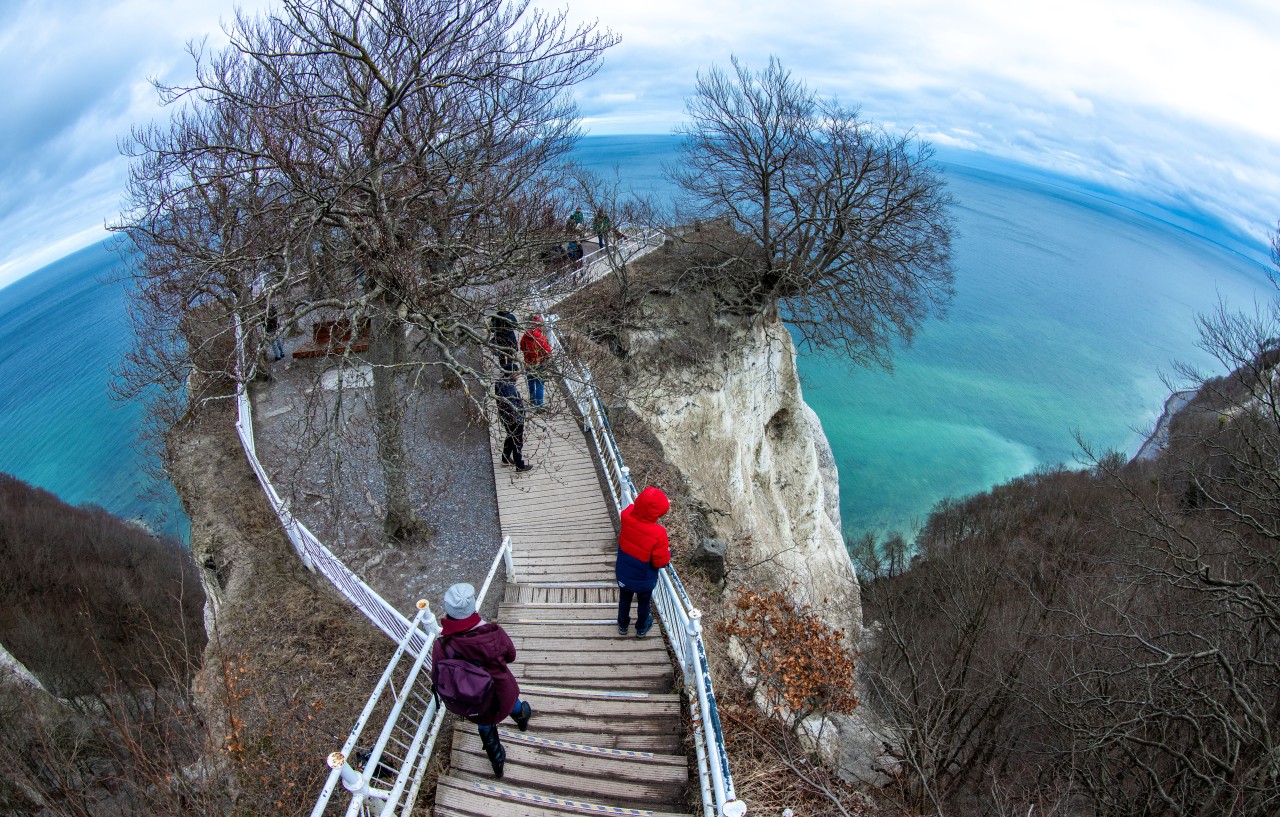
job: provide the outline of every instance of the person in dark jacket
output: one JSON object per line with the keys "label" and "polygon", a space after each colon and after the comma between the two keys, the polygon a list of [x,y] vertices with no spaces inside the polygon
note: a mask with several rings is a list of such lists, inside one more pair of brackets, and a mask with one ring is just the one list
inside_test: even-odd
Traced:
{"label": "person in dark jacket", "polygon": [[525,407],[514,381],[514,373],[508,373],[500,378],[495,384],[495,395],[499,417],[505,433],[501,463],[515,466],[516,470],[521,473],[531,470],[532,466],[524,461],[522,453],[525,429]]}
{"label": "person in dark jacket", "polygon": [[[432,682],[437,683],[436,666],[446,657],[460,658],[476,665],[488,672],[494,683],[493,706],[486,712],[467,718],[477,725],[482,744],[497,778],[502,778],[506,752],[500,742],[497,725],[508,717],[512,718],[522,732],[527,730],[532,711],[529,703],[520,701],[519,684],[507,665],[516,659],[516,650],[509,636],[498,624],[484,621],[477,612],[474,586],[459,582],[449,587],[444,594],[445,617],[440,621],[442,631],[432,647]],[[449,648],[449,657],[445,652],[446,642]]]}
{"label": "person in dark jacket", "polygon": [[490,335],[489,342],[499,366],[505,372],[514,372],[519,368],[516,356],[518,348],[518,340],[516,332],[517,319],[514,313],[506,310],[502,310],[495,313],[490,319]]}
{"label": "person in dark jacket", "polygon": [[652,627],[651,598],[658,580],[659,570],[671,561],[667,530],[657,520],[669,511],[669,500],[660,489],[650,486],[642,490],[631,505],[622,511],[615,572],[619,588],[618,631],[621,636],[627,634],[630,624],[630,610],[633,596],[637,598],[636,637],[645,637]]}

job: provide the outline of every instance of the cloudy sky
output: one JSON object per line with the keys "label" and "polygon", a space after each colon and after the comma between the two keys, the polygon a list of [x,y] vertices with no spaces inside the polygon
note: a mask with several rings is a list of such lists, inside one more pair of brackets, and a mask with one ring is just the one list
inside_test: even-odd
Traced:
{"label": "cloudy sky", "polygon": [[[820,92],[860,106],[869,117],[893,128],[911,129],[940,146],[992,154],[1147,198],[1174,210],[1220,223],[1261,245],[1280,216],[1280,101],[1274,98],[1280,74],[1280,3],[1258,0],[782,0],[567,0],[574,19],[597,19],[623,37],[598,76],[579,89],[581,109],[592,134],[666,133],[678,122],[697,71],[734,54],[754,66],[773,54]],[[104,235],[102,226],[118,212],[127,165],[116,146],[130,126],[162,116],[147,78],[181,79],[191,71],[184,43],[207,34],[219,42],[219,20],[230,18],[231,0],[0,0],[0,149],[0,286]],[[263,0],[246,0],[246,8],[265,7]],[[551,9],[566,3],[534,1]]]}

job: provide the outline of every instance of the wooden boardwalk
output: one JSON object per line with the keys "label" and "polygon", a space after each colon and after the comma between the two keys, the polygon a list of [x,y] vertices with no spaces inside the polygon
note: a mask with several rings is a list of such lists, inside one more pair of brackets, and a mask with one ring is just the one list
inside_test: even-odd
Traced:
{"label": "wooden boardwalk", "polygon": [[535,468],[523,475],[500,463],[501,436],[493,436],[493,462],[502,532],[512,540],[516,581],[508,584],[497,618],[514,641],[518,655],[512,668],[533,711],[528,732],[522,734],[509,719],[498,728],[507,754],[504,779],[495,780],[473,724],[461,721],[454,728],[449,772],[440,777],[435,802],[436,817],[555,817],[586,814],[661,817],[688,815],[689,765],[683,749],[682,712],[673,669],[658,623],[644,640],[616,631],[616,586],[613,569],[617,541],[612,514],[583,433],[547,383],[547,401],[557,400],[556,410],[537,415],[528,425],[524,455]]}

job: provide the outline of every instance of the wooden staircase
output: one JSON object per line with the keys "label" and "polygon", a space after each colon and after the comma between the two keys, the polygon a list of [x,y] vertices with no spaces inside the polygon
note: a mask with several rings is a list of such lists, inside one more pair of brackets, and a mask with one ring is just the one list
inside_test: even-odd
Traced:
{"label": "wooden staircase", "polygon": [[612,516],[584,438],[575,421],[562,409],[539,416],[526,431],[525,457],[536,469],[520,475],[500,463],[501,438],[492,446],[502,532],[512,539],[516,581],[508,584],[497,618],[516,644],[517,658],[511,667],[533,712],[528,731],[522,734],[510,719],[498,727],[507,756],[503,779],[495,780],[473,724],[455,724],[448,773],[440,777],[435,800],[436,817],[560,817],[589,814],[631,817],[686,817],[691,800],[689,762],[684,750],[683,717],[672,664],[658,623],[645,639],[616,633],[617,592],[613,572],[616,537]]}

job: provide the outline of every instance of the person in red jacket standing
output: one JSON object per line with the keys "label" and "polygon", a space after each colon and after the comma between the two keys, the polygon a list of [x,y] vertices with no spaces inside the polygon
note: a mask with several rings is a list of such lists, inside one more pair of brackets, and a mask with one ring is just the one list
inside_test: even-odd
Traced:
{"label": "person in red jacket standing", "polygon": [[543,319],[540,314],[532,317],[533,326],[521,336],[519,343],[526,368],[528,389],[531,403],[534,408],[541,408],[544,401],[544,371],[551,358],[551,346],[548,339],[542,331]]}
{"label": "person in red jacket standing", "polygon": [[622,511],[615,572],[619,587],[618,628],[619,635],[626,635],[630,625],[630,612],[633,596],[637,598],[636,637],[645,637],[652,627],[651,598],[658,580],[659,570],[670,562],[670,551],[667,530],[657,520],[668,512],[670,506],[667,496],[658,488],[650,486],[642,490],[633,503]]}
{"label": "person in red jacket standing", "polygon": [[438,684],[437,667],[446,657],[463,659],[487,671],[493,680],[493,703],[488,711],[467,717],[477,725],[481,741],[496,777],[502,779],[506,752],[500,742],[496,725],[510,716],[521,731],[526,731],[532,712],[529,704],[520,700],[520,687],[507,665],[516,658],[516,650],[509,636],[498,624],[485,622],[477,612],[474,586],[460,582],[449,587],[444,594],[445,617],[440,620],[442,631],[432,647],[432,682]]}

